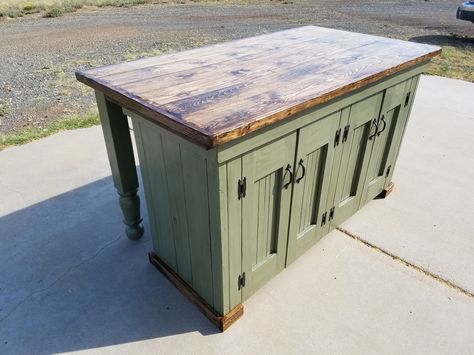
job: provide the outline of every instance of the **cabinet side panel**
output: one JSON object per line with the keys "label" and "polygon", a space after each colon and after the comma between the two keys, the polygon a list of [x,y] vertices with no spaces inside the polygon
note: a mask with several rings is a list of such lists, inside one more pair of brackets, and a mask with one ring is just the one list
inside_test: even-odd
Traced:
{"label": "cabinet side panel", "polygon": [[[176,250],[177,272],[189,285],[193,286],[189,237],[189,230],[187,216],[185,193],[185,182],[183,177],[183,173],[181,157],[181,146],[163,134],[161,136],[164,167],[166,178],[166,186],[169,194],[169,198],[165,206],[163,201],[156,201],[157,204],[164,205],[162,209],[168,208],[172,230],[172,235]],[[151,150],[151,154],[155,154],[155,150]]]}
{"label": "cabinet side panel", "polygon": [[222,267],[222,248],[220,243],[219,188],[219,181],[216,158],[211,152],[203,153],[201,148],[182,141],[178,137],[139,117],[132,116],[136,132],[140,158],[144,163],[141,167],[149,211],[155,253],[163,260],[211,306],[219,313],[224,312]]}
{"label": "cabinet side panel", "polygon": [[210,305],[214,304],[213,282],[211,244],[211,236],[209,210],[207,171],[207,167],[206,160],[191,150],[184,147],[180,147],[185,197],[184,195],[184,200],[186,211],[191,266],[192,286]]}
{"label": "cabinet side panel", "polygon": [[[148,129],[142,119],[137,118],[133,118],[133,124],[143,181],[151,229],[154,252],[172,268],[177,271],[176,253],[171,228],[169,212],[167,206],[169,199],[166,183],[164,164],[161,146],[162,147],[161,136],[158,132]],[[148,153],[153,152],[153,154]]]}

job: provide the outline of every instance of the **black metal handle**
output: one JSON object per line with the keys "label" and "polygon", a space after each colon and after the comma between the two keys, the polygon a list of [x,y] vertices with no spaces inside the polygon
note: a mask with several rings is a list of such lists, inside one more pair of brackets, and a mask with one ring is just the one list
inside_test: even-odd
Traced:
{"label": "black metal handle", "polygon": [[376,135],[378,130],[378,126],[377,121],[375,118],[372,122],[372,123],[375,127],[375,132],[371,135],[369,136],[369,140],[372,140]]}
{"label": "black metal handle", "polygon": [[287,181],[287,183],[283,185],[286,190],[293,181],[293,174],[291,170],[291,166],[292,165],[288,164],[285,170],[286,171],[290,174],[290,179],[288,183]]}
{"label": "black metal handle", "polygon": [[381,130],[378,133],[377,131],[377,136],[381,136],[379,135],[385,130],[386,126],[385,116],[383,115],[382,114],[381,121],[383,122],[383,126]]}
{"label": "black metal handle", "polygon": [[296,179],[296,183],[298,183],[304,178],[306,170],[304,164],[304,160],[302,159],[301,158],[298,164],[302,169],[303,170],[302,175],[298,178]]}

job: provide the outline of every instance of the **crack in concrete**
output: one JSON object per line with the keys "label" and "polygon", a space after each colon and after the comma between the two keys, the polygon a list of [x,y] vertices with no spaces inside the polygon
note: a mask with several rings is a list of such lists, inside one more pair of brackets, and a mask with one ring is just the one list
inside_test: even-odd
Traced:
{"label": "crack in concrete", "polygon": [[350,232],[342,228],[338,227],[336,229],[341,232],[353,239],[360,242],[365,245],[372,249],[374,249],[383,254],[390,257],[406,266],[424,274],[429,277],[441,283],[462,293],[469,297],[474,298],[474,294],[467,290],[466,290],[450,281],[425,269],[410,262],[384,249],[373,244]]}
{"label": "crack in concrete", "polygon": [[7,319],[22,305],[26,302],[32,299],[35,295],[40,294],[47,291],[53,287],[59,282],[65,278],[67,274],[76,269],[80,267],[84,264],[91,261],[97,257],[100,253],[110,246],[118,241],[122,237],[119,235],[118,237],[111,241],[107,243],[100,248],[90,257],[70,267],[54,281],[46,287],[42,288],[43,289],[36,290],[31,293],[22,300],[16,304],[10,312],[4,317],[0,321],[3,322]]}

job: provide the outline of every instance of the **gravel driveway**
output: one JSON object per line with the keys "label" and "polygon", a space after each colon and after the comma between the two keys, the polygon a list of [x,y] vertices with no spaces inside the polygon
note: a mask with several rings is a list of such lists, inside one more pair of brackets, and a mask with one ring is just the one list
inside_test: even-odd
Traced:
{"label": "gravel driveway", "polygon": [[454,19],[459,0],[435,1],[412,0],[384,1],[366,1],[314,0],[289,2],[261,1],[238,5],[209,3],[174,5],[151,5],[123,8],[86,9],[57,18],[45,18],[30,16],[20,19],[0,21],[0,133],[17,130],[27,126],[41,127],[45,122],[73,114],[89,112],[94,109],[93,92],[74,79],[74,70],[103,65],[228,40],[309,24],[398,38],[438,43],[454,38],[474,38],[474,24]]}

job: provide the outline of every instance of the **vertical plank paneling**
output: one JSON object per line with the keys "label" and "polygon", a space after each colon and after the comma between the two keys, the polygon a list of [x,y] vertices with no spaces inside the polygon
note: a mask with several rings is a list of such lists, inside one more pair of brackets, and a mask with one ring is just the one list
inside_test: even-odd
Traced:
{"label": "vertical plank paneling", "polygon": [[184,199],[186,211],[189,243],[189,248],[191,264],[192,286],[209,304],[213,304],[213,293],[212,264],[210,238],[208,197],[207,181],[206,160],[192,150],[181,147],[181,167],[183,175],[185,197]]}
{"label": "vertical plank paneling", "polygon": [[[175,246],[173,238],[170,215],[168,205],[170,199],[167,187],[166,176],[166,171],[162,147],[162,137],[160,133],[155,130],[148,129],[149,122],[138,119],[133,119],[133,124],[137,140],[137,146],[140,156],[140,160],[142,172],[142,177],[145,187],[146,198],[149,210],[149,217],[152,228],[157,230],[153,237],[154,251],[171,267],[177,271],[177,264]],[[153,152],[153,154],[147,154],[147,152]]]}
{"label": "vertical plank paneling", "polygon": [[357,182],[359,175],[358,168],[360,164],[360,159],[364,154],[365,150],[364,146],[365,142],[364,135],[366,129],[370,122],[369,123],[359,127],[354,130],[353,140],[351,145],[349,157],[347,163],[347,168],[344,182],[343,187],[342,200],[355,195],[356,191],[354,189],[355,186],[357,186]]}
{"label": "vertical plank paneling", "polygon": [[264,194],[262,202],[264,207],[262,213],[261,219],[259,218],[258,222],[262,227],[262,233],[259,235],[257,237],[259,244],[259,257],[257,262],[264,261],[266,254],[266,249],[267,241],[269,230],[269,224],[271,224],[270,215],[270,198],[269,194],[271,181],[271,174],[260,181],[263,183],[264,189]]}
{"label": "vertical plank paneling", "polygon": [[[152,186],[148,172],[150,168],[149,164],[147,160],[147,155],[144,146],[142,129],[142,125],[140,120],[133,120],[133,130],[135,137],[138,155],[141,157],[139,161],[140,169],[142,173],[141,175],[144,187],[144,191],[148,214],[149,221],[151,230],[151,235],[154,236],[158,235],[158,230],[156,220],[156,212],[153,201],[154,195],[152,192]],[[156,238],[152,238],[153,248],[154,252],[158,255],[162,254],[162,249],[159,245],[159,240]],[[174,249],[172,254],[174,257]]]}
{"label": "vertical plank paneling", "polygon": [[177,264],[177,271],[180,275],[189,285],[193,284],[191,269],[190,247],[189,242],[188,233],[187,216],[184,185],[181,158],[180,145],[168,138],[163,136],[162,145],[163,157],[165,158],[166,180],[170,198],[168,206],[170,211],[171,217],[172,233],[175,244]]}
{"label": "vertical plank paneling", "polygon": [[262,178],[255,183],[258,196],[256,205],[257,205],[256,215],[257,217],[257,230],[256,237],[251,240],[256,251],[254,263],[251,265],[255,266],[265,261],[265,259],[273,253],[276,240],[276,224],[278,223],[277,219],[278,195],[279,181],[278,176],[280,171],[278,170]]}
{"label": "vertical plank paneling", "polygon": [[267,231],[265,239],[265,249],[264,258],[268,257],[272,252],[269,247],[272,243],[271,242],[275,237],[275,229],[276,221],[277,217],[275,212],[276,204],[276,179],[275,177],[277,173],[272,173],[269,178],[268,189],[268,204],[267,227]]}

